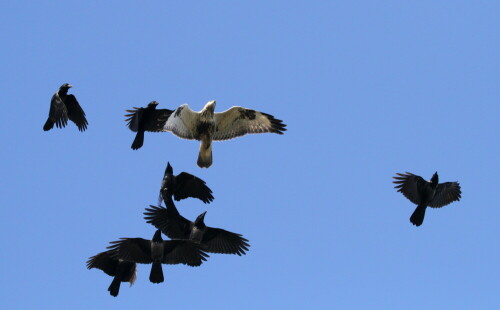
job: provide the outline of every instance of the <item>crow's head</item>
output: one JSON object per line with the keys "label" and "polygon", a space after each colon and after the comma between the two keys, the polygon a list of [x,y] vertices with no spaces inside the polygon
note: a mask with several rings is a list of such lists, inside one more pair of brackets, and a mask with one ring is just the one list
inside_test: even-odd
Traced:
{"label": "crow's head", "polygon": [[152,109],[156,108],[156,107],[159,103],[155,101],[151,101],[148,105],[148,108],[154,108]]}
{"label": "crow's head", "polygon": [[62,90],[66,91],[73,86],[67,83],[64,83],[64,84],[60,86],[60,90]]}
{"label": "crow's head", "polygon": [[165,175],[169,174],[173,174],[173,169],[169,162],[168,161],[167,166],[165,171]]}
{"label": "crow's head", "polygon": [[161,236],[161,231],[159,230],[157,230],[154,235],[152,241],[155,242],[162,242],[163,240]]}
{"label": "crow's head", "polygon": [[437,185],[439,181],[438,173],[436,172],[435,172],[432,177],[431,180],[430,180],[433,185]]}
{"label": "crow's head", "polygon": [[200,227],[205,227],[204,218],[207,212],[208,211],[205,211],[196,218],[195,223],[194,221],[195,226]]}

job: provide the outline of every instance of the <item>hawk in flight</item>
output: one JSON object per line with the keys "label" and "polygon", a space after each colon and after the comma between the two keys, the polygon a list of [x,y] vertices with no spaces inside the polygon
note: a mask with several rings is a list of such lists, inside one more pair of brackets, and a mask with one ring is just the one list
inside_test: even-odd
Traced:
{"label": "hawk in flight", "polygon": [[282,134],[286,129],[286,125],[280,120],[269,114],[241,107],[235,106],[223,112],[215,113],[216,100],[208,102],[201,111],[197,112],[190,109],[188,105],[184,104],[178,107],[169,117],[163,128],[164,131],[170,131],[177,136],[184,139],[192,139],[200,141],[200,148],[197,163],[199,167],[206,168],[212,166],[212,141],[219,141],[231,139],[247,134],[256,133],[265,133],[269,132],[273,133]]}

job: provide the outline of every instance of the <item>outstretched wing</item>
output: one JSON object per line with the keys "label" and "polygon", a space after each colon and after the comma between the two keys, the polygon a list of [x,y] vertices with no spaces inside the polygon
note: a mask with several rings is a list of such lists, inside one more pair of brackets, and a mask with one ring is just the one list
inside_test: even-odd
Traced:
{"label": "outstretched wing", "polygon": [[185,172],[181,172],[178,176],[175,177],[176,181],[176,186],[173,192],[174,194],[174,199],[177,201],[190,197],[197,198],[201,200],[205,203],[210,203],[214,198],[211,189],[207,187],[205,181],[195,176]]}
{"label": "outstretched wing", "polygon": [[51,100],[51,104],[49,112],[49,119],[56,124],[56,127],[61,128],[65,127],[67,125],[68,117],[68,112],[66,107],[64,103],[57,93],[55,93],[52,98]]}
{"label": "outstretched wing", "polygon": [[185,139],[195,139],[194,134],[199,121],[199,117],[200,113],[191,110],[187,104],[183,104],[176,109],[170,116],[167,121],[162,131],[170,131],[179,137]]}
{"label": "outstretched wing", "polygon": [[189,239],[190,229],[191,222],[185,218],[180,215],[170,198],[168,198],[165,202],[168,208],[158,207],[150,205],[150,208],[146,208],[144,213],[145,217],[144,218],[146,221],[162,231],[167,236],[172,239]]}
{"label": "outstretched wing", "polygon": [[143,126],[145,131],[156,132],[167,131],[163,129],[163,128],[170,115],[172,114],[173,110],[165,109],[156,109],[152,110],[148,113],[148,117],[143,117],[145,108],[141,108],[133,107],[133,110],[126,110],[127,114],[124,116],[127,117],[124,121],[128,122],[127,125],[132,132],[137,132],[139,127],[139,122],[143,122],[142,126]]}
{"label": "outstretched wing", "polygon": [[421,177],[408,172],[405,174],[397,173],[397,176],[393,177],[396,181],[393,181],[394,184],[398,184],[394,187],[400,192],[408,199],[415,204],[420,205],[422,198],[420,194],[419,194],[425,186],[427,182]]}
{"label": "outstretched wing", "polygon": [[145,264],[152,263],[151,254],[151,241],[140,238],[122,238],[119,240],[110,242],[111,246],[108,246],[109,251],[112,252],[113,257],[119,259],[117,258],[128,261]]}
{"label": "outstretched wing", "polygon": [[201,249],[199,245],[191,241],[187,240],[168,240],[163,242],[164,244],[164,255],[161,263],[170,264],[183,264],[191,266],[200,266],[209,256]]}
{"label": "outstretched wing", "polygon": [[203,248],[208,252],[214,253],[231,254],[236,254],[240,256],[246,252],[250,246],[247,239],[243,238],[242,235],[227,231],[223,229],[207,227],[207,229],[204,235],[201,243],[204,247]]}
{"label": "outstretched wing", "polygon": [[85,113],[79,104],[75,96],[71,94],[70,94],[68,95],[67,95],[64,101],[65,104],[67,109],[67,114],[70,120],[74,122],[77,126],[80,132],[81,131],[85,131],[87,128],[88,123],[86,117]]}
{"label": "outstretched wing", "polygon": [[446,182],[439,184],[436,188],[436,192],[433,199],[429,204],[429,206],[435,208],[439,208],[447,205],[455,201],[459,201],[461,197],[461,190],[460,186],[458,182]]}
{"label": "outstretched wing", "polygon": [[99,269],[103,271],[108,275],[111,276],[115,276],[118,264],[118,259],[114,258],[112,258],[111,253],[110,251],[106,251],[98,254],[89,258],[87,262],[87,268],[90,269],[95,268]]}
{"label": "outstretched wing", "polygon": [[264,133],[268,132],[282,134],[286,130],[286,126],[281,120],[274,118],[274,116],[268,114],[253,110],[235,106],[221,113],[215,113],[216,130],[213,136],[213,140],[226,140],[253,133]]}

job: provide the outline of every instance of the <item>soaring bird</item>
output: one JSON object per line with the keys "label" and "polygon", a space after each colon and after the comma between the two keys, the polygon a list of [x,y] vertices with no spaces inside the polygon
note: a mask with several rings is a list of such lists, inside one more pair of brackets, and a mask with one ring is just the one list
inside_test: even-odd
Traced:
{"label": "soaring bird", "polygon": [[420,226],[423,222],[427,206],[434,208],[439,208],[447,205],[455,201],[459,201],[461,197],[461,189],[458,182],[452,182],[438,183],[439,181],[438,173],[435,172],[430,181],[426,181],[421,177],[408,172],[405,174],[397,173],[397,176],[393,177],[396,181],[392,182],[397,186],[394,187],[413,203],[417,205],[417,207],[409,219],[413,225]]}
{"label": "soaring bird", "polygon": [[122,238],[118,241],[109,242],[111,245],[107,248],[113,253],[113,257],[127,261],[145,264],[152,264],[149,280],[153,283],[162,283],[164,279],[162,268],[162,264],[185,264],[191,266],[199,266],[208,256],[197,244],[188,240],[163,240],[161,236],[161,231],[157,229],[151,241],[140,238]]}
{"label": "soaring bird", "polygon": [[79,104],[75,96],[71,94],[67,94],[68,90],[73,86],[65,82],[52,97],[48,118],[42,129],[45,131],[52,129],[55,123],[57,128],[62,128],[67,125],[68,119],[74,122],[77,126],[79,131],[86,131],[88,123],[85,116],[85,113]]}
{"label": "soaring bird", "polygon": [[163,127],[169,117],[173,111],[166,109],[156,109],[156,107],[159,103],[155,101],[151,101],[146,108],[140,108],[134,107],[133,110],[125,110],[130,113],[125,115],[128,127],[134,132],[137,132],[136,136],[131,146],[132,150],[136,150],[142,147],[144,139],[144,132],[147,131],[154,132],[158,132],[163,131]]}
{"label": "soaring bird", "polygon": [[180,215],[173,202],[170,197],[166,197],[166,202],[167,208],[151,206],[144,213],[146,221],[162,231],[166,235],[173,239],[186,239],[194,241],[200,244],[203,250],[210,253],[235,254],[240,256],[248,250],[249,245],[248,240],[242,237],[242,235],[227,231],[223,229],[205,226],[204,219],[206,212],[199,215],[193,223]]}
{"label": "soaring bird", "polygon": [[87,262],[87,268],[90,269],[95,268],[99,269],[103,271],[110,276],[114,277],[108,289],[111,295],[115,297],[118,295],[120,287],[121,282],[129,282],[131,287],[136,279],[136,262],[125,261],[121,259],[113,258],[110,251],[106,251],[98,254],[89,258]]}
{"label": "soaring bird", "polygon": [[211,189],[205,185],[205,181],[197,177],[186,172],[182,172],[176,176],[173,173],[173,168],[168,161],[161,186],[158,204],[160,206],[164,195],[172,197],[177,201],[190,197],[199,199],[206,203],[210,203],[214,198]]}
{"label": "soaring bird", "polygon": [[181,138],[188,139],[192,139],[201,141],[198,159],[197,163],[199,167],[206,168],[210,167],[212,163],[212,141],[217,141],[226,140],[252,133],[263,133],[268,132],[282,134],[286,129],[286,125],[280,120],[275,118],[271,115],[257,111],[241,107],[235,106],[221,113],[214,113],[216,101],[214,100],[208,102],[200,112],[192,111],[187,104],[180,105],[170,116],[164,126],[163,131],[170,131]]}

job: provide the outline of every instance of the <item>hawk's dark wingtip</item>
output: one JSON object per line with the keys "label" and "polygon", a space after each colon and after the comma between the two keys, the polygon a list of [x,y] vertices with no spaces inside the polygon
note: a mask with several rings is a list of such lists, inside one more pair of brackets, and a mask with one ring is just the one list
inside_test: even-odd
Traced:
{"label": "hawk's dark wingtip", "polygon": [[265,116],[266,116],[271,123],[272,130],[271,131],[271,132],[279,134],[282,134],[288,129],[284,127],[288,126],[287,125],[283,123],[283,121],[274,117],[275,116],[265,113],[260,112]]}

